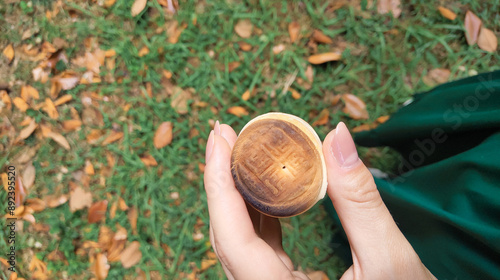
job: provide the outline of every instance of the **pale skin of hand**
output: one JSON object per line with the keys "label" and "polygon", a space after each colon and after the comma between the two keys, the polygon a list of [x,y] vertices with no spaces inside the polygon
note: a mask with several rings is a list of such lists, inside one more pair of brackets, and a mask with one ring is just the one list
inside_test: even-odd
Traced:
{"label": "pale skin of hand", "polygon": [[[359,158],[351,136],[343,123],[339,123],[336,129],[329,133],[323,143],[323,152],[327,167],[328,188],[327,192],[332,201],[349,241],[353,258],[353,265],[342,275],[341,280],[362,279],[436,279],[422,263],[418,256],[397,226],[380,196],[371,174]],[[279,220],[261,214],[245,203],[242,197],[235,187],[230,170],[231,152],[237,138],[235,131],[229,126],[217,122],[207,141],[205,174],[204,179],[210,218],[210,241],[219,259],[228,279],[310,279],[303,273],[295,270],[292,262],[283,249],[281,228]]]}

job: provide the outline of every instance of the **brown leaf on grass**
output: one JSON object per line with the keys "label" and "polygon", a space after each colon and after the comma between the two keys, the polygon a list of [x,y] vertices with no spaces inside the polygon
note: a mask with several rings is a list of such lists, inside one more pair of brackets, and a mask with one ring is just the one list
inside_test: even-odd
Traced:
{"label": "brown leaf on grass", "polygon": [[294,21],[288,24],[288,30],[290,38],[291,43],[293,43],[299,38],[300,32],[300,24],[296,21]]}
{"label": "brown leaf on grass", "polygon": [[307,274],[310,280],[329,280],[329,277],[322,271],[315,271]]}
{"label": "brown leaf on grass", "polygon": [[240,19],[234,27],[235,32],[241,37],[244,38],[248,38],[251,36],[253,29],[253,25],[250,20],[246,19]]}
{"label": "brown leaf on grass", "polygon": [[228,72],[230,73],[240,66],[241,64],[240,62],[236,61],[228,63]]}
{"label": "brown leaf on grass", "polygon": [[455,20],[457,16],[454,12],[449,9],[439,5],[438,10],[442,16],[450,20]]}
{"label": "brown leaf on grass", "polygon": [[89,192],[85,192],[81,187],[77,187],[77,188],[71,191],[69,201],[70,211],[73,212],[80,210],[86,207],[90,207],[92,204],[92,194]]}
{"label": "brown leaf on grass", "polygon": [[318,119],[314,122],[313,122],[312,126],[318,126],[327,124],[329,120],[329,110],[325,108],[319,114],[319,115]]}
{"label": "brown leaf on grass", "polygon": [[332,44],[333,42],[331,38],[327,36],[321,31],[317,29],[316,28],[313,32],[312,36],[313,40],[314,40],[318,43],[328,44]]}
{"label": "brown leaf on grass", "polygon": [[172,133],[173,127],[171,122],[162,122],[158,127],[154,135],[153,144],[156,149],[160,149],[168,145],[172,142]]}
{"label": "brown leaf on grass", "polygon": [[99,253],[98,253],[92,261],[90,269],[95,276],[97,280],[103,280],[107,278],[110,267],[109,263],[108,265],[108,260],[105,254]]}
{"label": "brown leaf on grass", "polygon": [[280,45],[273,46],[272,50],[275,55],[280,53],[286,49],[286,48],[284,44],[278,44]]}
{"label": "brown leaf on grass", "polygon": [[175,88],[174,86],[173,93],[171,99],[171,105],[177,113],[181,114],[185,114],[188,113],[188,101],[192,99],[192,95],[190,90],[185,90],[181,88],[176,86]]}
{"label": "brown leaf on grass", "polygon": [[238,44],[241,50],[246,51],[250,51],[252,49],[252,45],[248,44],[250,43],[242,42],[243,41],[239,42],[238,43]]}
{"label": "brown leaf on grass", "polygon": [[116,215],[116,210],[117,212],[118,204],[116,200],[115,203],[114,201],[110,208],[110,215],[109,215],[111,219],[114,219]]}
{"label": "brown leaf on grass", "polygon": [[51,82],[50,97],[53,99],[57,98],[61,90],[68,90],[73,88],[79,83],[80,79],[76,73],[71,71],[66,71],[52,78],[51,77]]}
{"label": "brown leaf on grass", "polygon": [[238,117],[245,116],[249,114],[247,110],[243,107],[239,106],[234,106],[227,109],[227,112],[234,115]]}
{"label": "brown leaf on grass", "polygon": [[338,53],[332,52],[327,52],[329,53],[325,53],[313,55],[308,58],[308,61],[312,64],[320,64],[331,61],[337,61],[341,59],[342,57],[342,55]]}
{"label": "brown leaf on grass", "polygon": [[15,201],[16,207],[21,207],[19,206],[23,205],[25,199],[27,195],[27,192],[25,187],[21,179],[21,176],[16,176],[15,185]]}
{"label": "brown leaf on grass", "polygon": [[139,263],[142,257],[142,253],[140,250],[140,243],[137,241],[132,241],[122,252],[120,258],[121,263],[124,268],[129,268]]}
{"label": "brown leaf on grass", "polygon": [[477,17],[474,13],[469,10],[466,14],[464,22],[465,28],[465,33],[467,42],[470,46],[476,44],[482,26],[482,22],[480,18]]}
{"label": "brown leaf on grass", "polygon": [[22,174],[23,182],[26,188],[28,189],[32,187],[35,181],[36,170],[32,163],[30,162],[25,168]]}
{"label": "brown leaf on grass", "polygon": [[344,101],[345,105],[343,112],[347,114],[352,118],[357,120],[364,119],[368,119],[369,115],[367,109],[366,110],[366,105],[361,99],[356,96],[352,94],[347,94],[342,95],[341,99]]}
{"label": "brown leaf on grass", "polygon": [[44,210],[46,207],[46,202],[38,198],[29,198],[31,199],[26,199],[25,205],[30,208],[34,211],[36,212],[40,212]]}
{"label": "brown leaf on grass", "polygon": [[120,197],[118,201],[119,208],[121,211],[125,211],[129,209],[129,208],[126,203],[124,199]]}
{"label": "brown leaf on grass", "polygon": [[88,175],[94,175],[95,173],[95,171],[92,163],[88,160],[87,159],[85,163],[84,172]]}
{"label": "brown leaf on grass", "polygon": [[106,251],[107,251],[111,245],[112,240],[114,235],[114,232],[108,227],[104,225],[101,225],[99,229],[98,241],[99,247]]}
{"label": "brown leaf on grass", "polygon": [[168,36],[168,41],[169,43],[174,44],[178,42],[179,38],[183,31],[187,26],[185,23],[180,26],[178,26],[178,22],[174,20],[174,21],[169,22],[167,25],[166,33]]}
{"label": "brown leaf on grass", "polygon": [[104,131],[99,129],[93,129],[87,134],[86,139],[89,144],[95,144],[98,140],[99,139],[104,135]]}
{"label": "brown leaf on grass", "polygon": [[64,195],[57,196],[53,196],[53,195],[45,197],[44,199],[46,203],[49,208],[54,208],[59,206],[67,202],[68,200],[68,195],[64,194]]}
{"label": "brown leaf on grass", "polygon": [[15,52],[12,44],[10,44],[6,46],[3,51],[3,55],[8,59],[8,63],[10,63],[13,59],[15,55]]}
{"label": "brown leaf on grass", "polygon": [[108,8],[114,5],[116,1],[117,0],[104,0],[104,7]]}
{"label": "brown leaf on grass", "polygon": [[95,203],[91,205],[88,211],[88,223],[93,224],[91,223],[96,223],[102,220],[105,216],[107,208],[108,202],[107,200],[103,200]]}
{"label": "brown leaf on grass", "polygon": [[123,132],[111,131],[111,133],[105,138],[101,144],[103,146],[105,146],[112,143],[117,141],[123,138],[124,134]]}
{"label": "brown leaf on grass", "polygon": [[121,226],[117,224],[117,230],[113,237],[111,241],[111,244],[108,250],[108,260],[111,262],[115,262],[120,260],[120,256],[125,246],[125,244],[127,240],[127,230]]}
{"label": "brown leaf on grass", "polygon": [[140,57],[142,57],[148,54],[149,52],[149,48],[146,46],[143,47],[139,50],[138,55]]}
{"label": "brown leaf on grass", "polygon": [[363,124],[359,126],[353,128],[352,131],[353,133],[357,133],[363,131],[367,131],[372,129],[376,127],[377,127],[378,124],[374,123],[375,124]]}
{"label": "brown leaf on grass", "polygon": [[386,122],[390,117],[389,115],[383,115],[385,116],[381,116],[376,119],[377,122],[381,124]]}
{"label": "brown leaf on grass", "polygon": [[50,98],[46,98],[45,102],[45,106],[43,109],[48,115],[50,118],[55,120],[59,118],[59,115],[57,110],[54,104]]}
{"label": "brown leaf on grass", "polygon": [[21,96],[27,103],[32,98],[36,100],[40,99],[39,98],[39,94],[38,90],[31,86],[27,85],[28,86],[22,86],[21,89]]}
{"label": "brown leaf on grass", "polygon": [[87,52],[82,56],[76,57],[76,58],[72,60],[72,63],[78,66],[86,69],[92,72],[92,73],[99,74],[100,72],[100,66],[104,65],[105,58],[106,56],[106,52],[100,49],[96,49],[92,52]]}
{"label": "brown leaf on grass", "polygon": [[157,166],[158,164],[154,157],[148,153],[144,155],[139,159],[147,166]]}
{"label": "brown leaf on grass", "polygon": [[289,90],[292,94],[292,98],[296,100],[301,98],[301,94],[296,90],[292,88],[289,88]]}
{"label": "brown leaf on grass", "polygon": [[66,120],[62,122],[62,126],[64,130],[70,132],[68,131],[73,131],[78,129],[81,127],[82,123],[80,120]]}
{"label": "brown leaf on grass", "polygon": [[401,14],[402,10],[401,9],[401,5],[400,0],[378,0],[377,4],[377,9],[379,14],[386,14],[390,12],[393,14],[394,18],[398,18]]}
{"label": "brown leaf on grass", "polygon": [[50,70],[45,70],[41,67],[37,67],[32,70],[32,74],[34,81],[39,81],[42,83],[46,83],[48,80],[50,72]]}
{"label": "brown leaf on grass", "polygon": [[218,261],[215,259],[204,259],[203,261],[202,259],[201,266],[199,272],[202,272],[215,265]]}
{"label": "brown leaf on grass", "polygon": [[15,97],[13,100],[14,105],[22,112],[25,112],[29,107],[29,106],[25,101],[25,100],[19,97]]}
{"label": "brown leaf on grass", "polygon": [[248,90],[246,90],[242,95],[242,97],[241,95],[242,100],[246,101],[250,99],[251,95],[250,91]]}
{"label": "brown leaf on grass", "polygon": [[424,83],[430,86],[435,86],[433,85],[441,84],[447,82],[449,78],[451,73],[450,70],[442,68],[437,68],[429,71],[426,76],[425,75],[422,79]]}
{"label": "brown leaf on grass", "polygon": [[53,102],[55,106],[59,106],[68,102],[72,100],[72,96],[69,94],[67,94],[62,96]]}
{"label": "brown leaf on grass", "polygon": [[492,53],[496,51],[498,46],[498,41],[496,36],[494,32],[489,29],[485,28],[481,28],[477,42],[478,45],[481,49]]}
{"label": "brown leaf on grass", "polygon": [[[6,90],[0,90],[0,98],[4,105],[4,109],[5,108],[10,111],[12,107],[12,102],[10,97]],[[0,107],[0,112],[2,112],[3,108]]]}
{"label": "brown leaf on grass", "polygon": [[134,17],[141,13],[145,8],[147,3],[147,0],[135,0],[131,8],[131,15]]}
{"label": "brown leaf on grass", "polygon": [[38,126],[39,125],[35,123],[35,120],[32,120],[28,126],[21,130],[18,137],[17,138],[16,142],[28,138],[34,131]]}
{"label": "brown leaf on grass", "polygon": [[133,232],[135,234],[137,234],[137,224],[138,212],[136,208],[137,207],[131,206],[133,207],[130,207],[127,213],[127,216]]}
{"label": "brown leaf on grass", "polygon": [[168,79],[170,79],[172,77],[173,73],[171,71],[167,70],[163,70],[163,76]]}
{"label": "brown leaf on grass", "polygon": [[47,137],[52,139],[65,149],[68,150],[72,149],[70,147],[70,146],[65,137],[58,133],[50,131],[47,135]]}

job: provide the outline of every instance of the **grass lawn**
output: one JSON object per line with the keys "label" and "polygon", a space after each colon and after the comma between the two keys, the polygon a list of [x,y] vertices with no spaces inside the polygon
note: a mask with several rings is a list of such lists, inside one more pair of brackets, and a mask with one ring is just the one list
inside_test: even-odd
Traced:
{"label": "grass lawn", "polygon": [[[423,79],[432,69],[441,68],[450,70],[448,81],[499,68],[500,52],[489,53],[466,43],[463,22],[466,10],[471,10],[498,36],[500,32],[500,0],[429,1],[403,0],[400,18],[378,14],[376,8],[363,1],[333,9],[337,1],[282,1],[230,0],[180,1],[177,13],[170,16],[158,0],[149,0],[144,10],[134,18],[131,14],[132,1],[118,0],[110,7],[103,6],[106,1],[34,0],[30,2],[7,0],[0,3],[0,49],[13,44],[17,54],[11,63],[3,55],[0,62],[0,89],[8,89],[11,99],[19,97],[22,85],[30,85],[39,91],[40,99],[29,102],[30,108],[22,113],[15,105],[8,111],[4,102],[0,116],[0,171],[5,173],[8,165],[15,165],[20,175],[31,163],[36,171],[36,179],[26,198],[43,200],[69,194],[77,187],[92,194],[92,203],[104,200],[108,202],[104,218],[96,223],[88,223],[89,208],[71,212],[69,201],[35,213],[36,225],[26,221],[21,232],[17,233],[17,265],[19,276],[30,280],[37,270],[29,267],[35,255],[46,266],[48,279],[88,279],[95,277],[91,268],[91,258],[106,250],[95,243],[105,226],[115,233],[124,227],[127,247],[132,241],[139,241],[142,256],[138,263],[125,269],[119,261],[111,262],[107,279],[221,279],[224,274],[220,264],[214,264],[208,233],[209,220],[203,184],[203,169],[206,140],[215,120],[231,125],[237,132],[252,118],[269,111],[279,111],[296,115],[312,123],[320,118],[320,112],[325,109],[330,113],[326,124],[314,126],[321,139],[342,120],[351,128],[372,123],[380,116],[390,115],[414,94],[432,88]],[[328,218],[322,205],[318,204],[304,215],[282,220],[284,247],[296,265],[306,271],[322,270],[332,279],[338,279],[347,267],[337,257],[331,238],[338,230]],[[57,107],[57,118],[35,107],[51,96],[51,82],[34,81],[32,70],[41,62],[22,58],[20,48],[31,44],[35,49],[45,42],[54,43],[62,39],[61,47],[68,60],[58,60],[50,74],[50,78],[68,69],[80,74],[86,72],[73,60],[96,49],[114,50],[100,67],[99,82],[79,85],[58,94],[71,96],[72,100]],[[343,111],[343,101],[333,105],[336,95],[351,93],[366,103],[370,118],[356,121]],[[397,155],[388,149],[361,149],[360,154],[368,165],[390,172]],[[315,81],[309,86],[306,75],[309,55],[330,51],[342,51],[342,60],[312,66]],[[173,124],[173,141],[163,148],[155,148],[153,139],[157,127],[166,120]],[[40,126],[25,140],[14,143],[28,115]],[[242,38],[235,33],[234,26],[242,19],[250,21],[253,27],[250,38]],[[330,44],[308,43],[313,29],[320,30],[334,41]],[[64,136],[71,148],[65,149],[44,134],[43,127]],[[293,20],[300,24],[300,37],[294,44],[290,42],[288,27]],[[459,16],[454,20],[445,19],[436,9],[440,4],[452,10]],[[63,122],[76,117],[83,123],[79,129],[72,131],[64,129]],[[249,115],[236,116],[227,112],[233,106],[244,107]],[[289,82],[302,96],[296,100],[289,91],[282,92]],[[7,249],[6,232],[2,230],[0,241],[2,257]],[[122,133],[117,141],[102,144],[111,133]],[[140,158],[152,156],[158,165],[146,166]],[[286,48],[275,55],[273,47],[282,44]],[[0,190],[0,201],[7,202],[7,193]],[[8,279],[7,269],[2,268],[0,278]],[[175,30],[182,31],[177,42],[173,42]],[[241,98],[245,91],[252,93],[248,101]],[[6,220],[1,218],[0,227],[4,229]],[[85,166],[93,165],[93,174]],[[112,214],[113,204],[119,208]]]}

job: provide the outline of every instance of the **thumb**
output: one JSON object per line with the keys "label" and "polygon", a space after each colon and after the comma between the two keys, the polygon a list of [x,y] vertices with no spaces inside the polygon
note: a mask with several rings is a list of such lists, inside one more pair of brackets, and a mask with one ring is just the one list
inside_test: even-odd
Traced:
{"label": "thumb", "polygon": [[328,186],[327,190],[347,236],[353,252],[354,262],[369,263],[376,259],[386,256],[390,258],[390,248],[396,248],[409,245],[392,218],[379,193],[370,172],[358,157],[357,151],[351,136],[345,124],[340,122],[335,129],[328,134],[323,143],[323,151],[327,167]]}

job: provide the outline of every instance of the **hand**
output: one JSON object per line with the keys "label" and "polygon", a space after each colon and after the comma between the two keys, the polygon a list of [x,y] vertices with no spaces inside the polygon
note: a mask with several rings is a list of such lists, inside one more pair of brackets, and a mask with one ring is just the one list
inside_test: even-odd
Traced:
{"label": "hand", "polygon": [[[341,279],[436,279],[433,275],[426,269],[409,243],[400,231],[382,200],[370,173],[358,157],[354,143],[344,123],[339,123],[336,129],[328,134],[323,144],[323,150],[327,167],[328,187],[327,191],[333,203],[349,241],[353,258],[353,264],[344,274]],[[217,124],[208,139],[206,154],[205,183],[210,219],[210,240],[226,274],[229,279],[309,279],[303,273],[293,270],[293,264],[282,248],[281,239],[281,229],[279,220],[262,215],[246,204],[234,185],[230,170],[231,151],[238,136],[229,126]]]}

